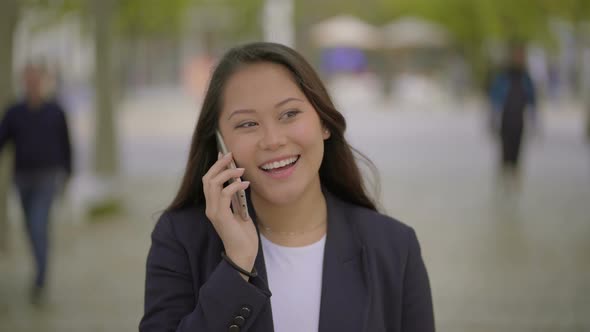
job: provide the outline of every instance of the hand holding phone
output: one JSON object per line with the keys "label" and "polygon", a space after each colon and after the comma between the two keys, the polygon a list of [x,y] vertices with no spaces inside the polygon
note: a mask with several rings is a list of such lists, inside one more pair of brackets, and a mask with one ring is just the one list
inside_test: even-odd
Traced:
{"label": "hand holding phone", "polygon": [[[232,200],[232,210],[240,216],[244,220],[249,220],[250,218],[247,204],[246,193],[244,189],[237,191]],[[218,149],[225,157],[229,152],[223,140],[221,133],[217,129],[216,134]],[[232,159],[228,168],[229,169],[235,169],[237,168],[235,163]],[[234,182],[241,182],[241,178],[237,177],[229,180],[230,184]]]}
{"label": "hand holding phone", "polygon": [[[217,139],[219,143],[219,150],[226,154],[222,157],[221,152],[217,160],[202,177],[205,200],[205,214],[222,241],[225,252],[228,258],[238,266],[246,271],[252,271],[259,249],[259,240],[256,226],[248,214],[245,189],[249,186],[249,181],[241,181],[240,177],[244,174],[244,168],[237,168],[232,159],[231,153],[227,152],[220,134]],[[247,281],[249,277],[245,275],[241,276]]]}

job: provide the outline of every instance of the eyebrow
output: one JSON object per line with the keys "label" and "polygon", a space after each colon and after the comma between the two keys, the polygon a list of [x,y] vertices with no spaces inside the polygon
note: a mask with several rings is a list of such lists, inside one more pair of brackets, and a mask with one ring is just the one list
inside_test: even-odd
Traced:
{"label": "eyebrow", "polygon": [[[293,97],[289,97],[277,103],[273,108],[277,108],[292,101],[298,101],[302,102],[303,100]],[[238,114],[253,113],[257,112],[253,109],[239,109],[234,111],[233,111],[228,118],[228,120],[234,115]]]}

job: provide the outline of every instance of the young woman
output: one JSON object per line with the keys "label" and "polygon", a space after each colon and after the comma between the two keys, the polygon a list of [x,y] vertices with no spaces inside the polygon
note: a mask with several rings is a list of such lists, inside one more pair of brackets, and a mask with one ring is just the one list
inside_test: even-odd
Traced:
{"label": "young woman", "polygon": [[[335,108],[317,74],[299,54],[285,46],[269,43],[255,43],[232,49],[221,60],[213,74],[193,137],[186,170],[177,196],[158,222],[152,234],[152,245],[147,259],[145,311],[139,331],[254,331],[259,332],[356,331],[435,331],[429,282],[416,236],[412,228],[377,212],[374,204],[364,191],[362,179],[351,149],[344,137],[345,119]],[[247,190],[250,218],[245,220],[231,209],[232,195],[243,189]],[[230,153],[220,156],[216,143],[216,129],[220,132]],[[224,186],[231,178],[241,177],[244,181]],[[239,169],[228,168],[233,158]]]}

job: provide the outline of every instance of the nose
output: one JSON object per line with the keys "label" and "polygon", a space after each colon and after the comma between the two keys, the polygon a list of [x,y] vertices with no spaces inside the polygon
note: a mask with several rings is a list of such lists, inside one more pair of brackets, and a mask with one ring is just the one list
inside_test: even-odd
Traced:
{"label": "nose", "polygon": [[262,133],[262,137],[259,141],[259,148],[266,150],[276,150],[285,145],[286,141],[286,137],[282,130],[276,126],[272,125],[265,127]]}

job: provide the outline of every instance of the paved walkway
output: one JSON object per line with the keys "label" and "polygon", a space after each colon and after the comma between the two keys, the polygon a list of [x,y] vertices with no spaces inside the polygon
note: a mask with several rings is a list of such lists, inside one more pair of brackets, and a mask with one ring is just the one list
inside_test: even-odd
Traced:
{"label": "paved walkway", "polygon": [[[379,169],[383,210],[417,229],[431,278],[438,330],[474,332],[495,331],[590,331],[590,161],[590,146],[583,141],[583,117],[574,111],[545,112],[543,133],[528,142],[520,193],[505,190],[496,177],[494,144],[485,131],[485,122],[480,112],[455,110],[410,112],[367,112],[347,109],[350,142],[373,160]],[[165,116],[152,113],[147,118],[138,113],[126,113],[128,128],[122,138],[123,151],[129,151],[123,184],[128,207],[127,215],[95,223],[81,222],[56,222],[53,235],[54,242],[50,303],[43,309],[31,308],[26,301],[31,269],[26,245],[20,223],[11,223],[9,252],[0,255],[0,331],[135,331],[142,311],[145,256],[149,245],[149,234],[159,212],[172,199],[192,126],[165,127]],[[195,114],[179,112],[175,122],[194,121]],[[164,128],[157,138],[146,134],[157,125]]]}

